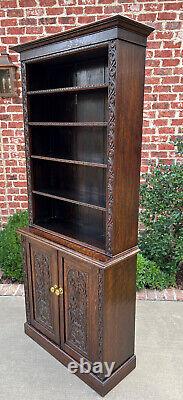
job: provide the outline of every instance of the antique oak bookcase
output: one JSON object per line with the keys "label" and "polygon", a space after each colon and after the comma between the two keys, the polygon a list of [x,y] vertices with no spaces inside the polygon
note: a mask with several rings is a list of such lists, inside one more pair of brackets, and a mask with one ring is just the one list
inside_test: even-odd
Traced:
{"label": "antique oak bookcase", "polygon": [[29,227],[21,230],[24,260],[26,312],[25,332],[66,366],[72,360],[79,362],[81,357],[90,362],[116,362],[111,376],[106,378],[105,369],[100,373],[81,374],[78,370],[77,375],[103,396],[130,372],[135,366],[134,343],[135,315],[135,272],[136,268],[139,177],[140,169],[145,54],[147,37],[154,29],[118,15],[86,26],[18,46],[12,49],[21,53],[24,117],[29,207]]}

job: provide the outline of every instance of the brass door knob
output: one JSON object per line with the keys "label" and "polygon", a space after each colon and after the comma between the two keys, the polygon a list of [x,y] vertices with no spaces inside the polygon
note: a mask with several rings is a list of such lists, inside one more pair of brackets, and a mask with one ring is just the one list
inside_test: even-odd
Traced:
{"label": "brass door knob", "polygon": [[58,296],[63,294],[63,288],[57,288],[54,293],[56,293],[54,294]]}
{"label": "brass door knob", "polygon": [[63,288],[60,287],[60,288],[56,285],[55,285],[51,287],[50,290],[51,293],[56,295],[57,296],[64,294],[63,293]]}

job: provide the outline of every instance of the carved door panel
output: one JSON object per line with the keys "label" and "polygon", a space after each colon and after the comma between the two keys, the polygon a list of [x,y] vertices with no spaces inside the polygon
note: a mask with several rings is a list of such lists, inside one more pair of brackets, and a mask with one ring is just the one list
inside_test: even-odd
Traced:
{"label": "carved door panel", "polygon": [[83,357],[92,361],[97,359],[98,350],[97,347],[97,324],[96,324],[98,312],[97,303],[97,268],[87,262],[78,260],[77,258],[71,256],[67,256],[63,258],[64,286],[64,323],[65,329],[63,343],[63,349],[74,358],[79,361],[80,357]]}
{"label": "carved door panel", "polygon": [[29,266],[31,273],[31,278],[29,281],[29,291],[32,298],[31,305],[32,303],[31,312],[31,324],[38,330],[54,342],[60,345],[59,302],[62,301],[59,296],[57,296],[53,293],[51,293],[50,288],[55,285],[58,285],[57,251],[48,245],[39,244],[39,242],[31,241],[29,245]]}

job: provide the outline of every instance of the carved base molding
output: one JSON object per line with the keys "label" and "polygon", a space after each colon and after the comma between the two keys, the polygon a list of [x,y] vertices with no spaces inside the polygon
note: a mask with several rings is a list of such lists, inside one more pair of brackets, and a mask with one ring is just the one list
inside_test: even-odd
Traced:
{"label": "carved base molding", "polygon": [[[93,389],[101,396],[103,397],[119,383],[123,379],[136,367],[136,356],[134,355],[130,358],[120,367],[108,378],[103,382],[98,379],[93,373],[86,374],[82,374],[78,371],[75,375],[76,375]],[[41,346],[43,348],[47,351],[60,362],[64,365],[67,366],[70,362],[75,360],[54,344],[43,335],[34,328],[27,323],[23,326],[25,327],[25,333]]]}

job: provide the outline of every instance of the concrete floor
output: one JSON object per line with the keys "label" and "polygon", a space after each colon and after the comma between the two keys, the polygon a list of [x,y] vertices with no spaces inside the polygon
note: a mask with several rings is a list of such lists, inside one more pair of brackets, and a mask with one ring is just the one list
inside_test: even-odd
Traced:
{"label": "concrete floor", "polygon": [[[146,302],[140,301],[137,305],[136,332],[137,332],[136,344],[137,368],[106,396],[105,400],[182,400],[183,396],[183,303],[173,302]],[[0,400],[96,400],[102,398],[74,375],[71,374],[51,356],[24,334],[23,330],[24,314],[24,299],[20,297],[0,297]]]}

